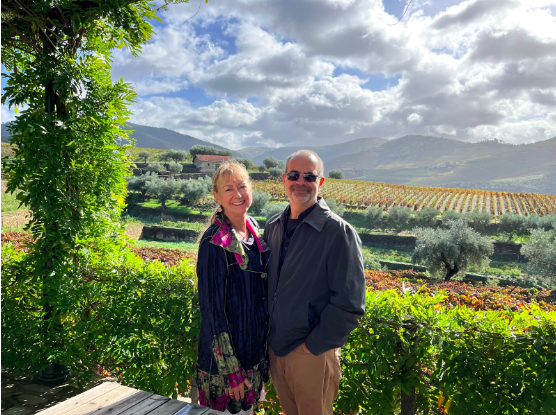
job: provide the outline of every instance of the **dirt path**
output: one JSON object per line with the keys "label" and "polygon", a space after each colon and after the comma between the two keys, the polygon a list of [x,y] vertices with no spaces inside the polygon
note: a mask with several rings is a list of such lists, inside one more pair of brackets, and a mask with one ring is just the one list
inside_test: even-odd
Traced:
{"label": "dirt path", "polygon": [[1,224],[2,232],[7,232],[14,228],[24,225],[29,221],[30,217],[30,213],[27,209],[22,211],[10,212],[3,212],[1,215]]}

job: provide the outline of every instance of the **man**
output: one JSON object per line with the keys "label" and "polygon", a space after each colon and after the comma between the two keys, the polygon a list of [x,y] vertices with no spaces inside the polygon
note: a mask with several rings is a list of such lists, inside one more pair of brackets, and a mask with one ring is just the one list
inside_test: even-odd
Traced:
{"label": "man", "polygon": [[332,405],[338,394],[341,373],[339,359],[340,349],[364,312],[365,302],[365,281],[360,238],[352,227],[329,209],[324,200],[317,196],[324,182],[322,160],[313,151],[301,150],[291,155],[286,162],[286,173],[282,175],[285,191],[291,203],[284,212],[270,219],[265,227],[264,238],[272,251],[268,271],[270,327],[269,341],[270,369],[272,380],[286,415],[332,414]]}

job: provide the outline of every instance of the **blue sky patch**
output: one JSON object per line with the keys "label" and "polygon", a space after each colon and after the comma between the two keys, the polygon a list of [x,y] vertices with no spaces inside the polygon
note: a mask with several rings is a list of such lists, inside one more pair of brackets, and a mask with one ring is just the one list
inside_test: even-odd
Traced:
{"label": "blue sky patch", "polygon": [[389,77],[381,73],[369,74],[356,68],[350,67],[336,67],[332,75],[336,77],[342,74],[346,74],[356,76],[364,80],[368,80],[360,87],[376,92],[388,89],[397,85],[401,77],[401,74],[397,74]]}

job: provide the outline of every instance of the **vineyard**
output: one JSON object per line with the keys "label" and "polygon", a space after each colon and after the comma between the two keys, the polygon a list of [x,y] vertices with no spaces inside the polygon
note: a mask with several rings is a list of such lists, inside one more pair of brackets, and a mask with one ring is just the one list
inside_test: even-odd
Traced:
{"label": "vineyard", "polygon": [[[418,210],[427,207],[432,207],[442,212],[449,210],[465,213],[471,211],[485,211],[497,216],[506,213],[515,213],[528,216],[532,214],[544,215],[556,213],[556,195],[550,195],[523,193],[500,192],[466,189],[457,189],[411,186],[352,180],[327,179],[323,187],[322,194],[324,198],[334,199],[352,209],[365,209],[370,205],[377,205],[386,208],[397,206],[406,206]],[[268,192],[272,197],[272,201],[287,201],[281,181],[255,181],[253,185],[256,190]]]}

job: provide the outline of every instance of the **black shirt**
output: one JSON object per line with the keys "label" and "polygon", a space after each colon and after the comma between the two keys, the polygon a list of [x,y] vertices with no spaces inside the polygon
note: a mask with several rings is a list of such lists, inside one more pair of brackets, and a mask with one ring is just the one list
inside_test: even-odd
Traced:
{"label": "black shirt", "polygon": [[284,235],[282,243],[280,259],[279,264],[279,273],[285,260],[290,242],[297,227],[313,210],[316,206],[318,202],[307,209],[300,214],[299,213],[298,219],[291,219],[291,208],[292,207],[288,206],[285,214],[288,220],[284,224]]}

